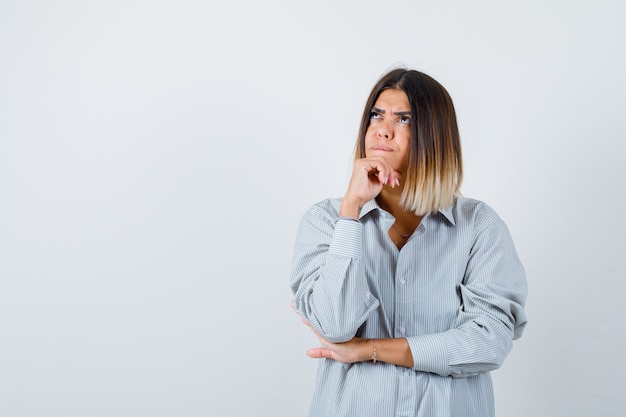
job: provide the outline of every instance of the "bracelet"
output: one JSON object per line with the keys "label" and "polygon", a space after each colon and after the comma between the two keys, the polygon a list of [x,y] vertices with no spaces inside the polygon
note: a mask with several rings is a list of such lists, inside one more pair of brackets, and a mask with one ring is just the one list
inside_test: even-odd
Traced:
{"label": "bracelet", "polygon": [[377,357],[376,346],[375,339],[372,339],[373,346],[373,350],[371,358],[374,365],[377,361]]}

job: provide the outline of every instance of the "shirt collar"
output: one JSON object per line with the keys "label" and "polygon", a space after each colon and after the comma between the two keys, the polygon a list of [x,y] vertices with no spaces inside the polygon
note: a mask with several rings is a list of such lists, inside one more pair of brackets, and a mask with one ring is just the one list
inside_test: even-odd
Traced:
{"label": "shirt collar", "polygon": [[456,224],[452,209],[453,207],[454,206],[451,206],[437,210],[453,225],[456,226]]}
{"label": "shirt collar", "polygon": [[[372,211],[377,209],[381,209],[375,199],[373,199],[365,203],[360,212],[359,220],[365,216]],[[453,213],[453,205],[445,208],[439,209],[438,212],[442,214],[452,225],[456,225],[455,219]]]}
{"label": "shirt collar", "polygon": [[370,212],[376,209],[380,209],[380,207],[374,198],[364,204],[360,211],[359,218],[360,219],[367,215]]}

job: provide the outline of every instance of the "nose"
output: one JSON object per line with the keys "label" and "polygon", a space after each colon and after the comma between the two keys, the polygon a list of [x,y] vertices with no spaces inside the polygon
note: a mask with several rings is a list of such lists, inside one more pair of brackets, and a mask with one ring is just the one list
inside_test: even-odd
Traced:
{"label": "nose", "polygon": [[388,140],[393,138],[393,129],[391,129],[388,125],[388,124],[383,122],[378,126],[377,135],[379,138]]}

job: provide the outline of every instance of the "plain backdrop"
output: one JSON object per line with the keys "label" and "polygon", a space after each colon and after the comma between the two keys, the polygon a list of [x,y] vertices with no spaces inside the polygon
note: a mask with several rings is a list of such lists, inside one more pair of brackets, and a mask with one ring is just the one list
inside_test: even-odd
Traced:
{"label": "plain backdrop", "polygon": [[530,323],[502,368],[493,373],[498,416],[553,417],[623,416],[626,400],[623,394],[626,251],[625,192],[626,7],[619,1],[379,1],[363,0],[279,1],[34,1],[0,0],[0,417],[194,416],[291,417],[307,415],[317,364],[304,353],[318,342],[290,310],[289,273],[295,232],[302,213],[321,198],[341,196],[346,188],[360,115],[370,89],[383,72],[400,64],[427,72],[446,86],[456,105],[464,150],[465,170],[464,195],[487,201],[507,222],[527,271],[530,289],[527,308]]}

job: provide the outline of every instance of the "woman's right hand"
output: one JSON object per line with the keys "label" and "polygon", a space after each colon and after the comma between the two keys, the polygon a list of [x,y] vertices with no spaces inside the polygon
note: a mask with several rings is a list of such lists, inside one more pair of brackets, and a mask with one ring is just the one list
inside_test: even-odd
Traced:
{"label": "woman's right hand", "polygon": [[366,158],[355,160],[352,176],[347,191],[342,201],[340,209],[340,216],[352,217],[358,219],[360,210],[365,203],[375,198],[381,192],[384,185],[388,185],[392,187],[399,185],[400,173],[392,169],[382,157]]}

